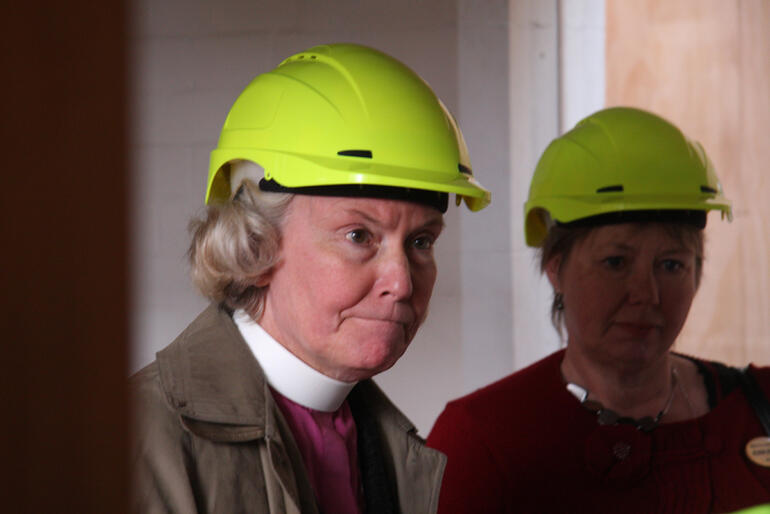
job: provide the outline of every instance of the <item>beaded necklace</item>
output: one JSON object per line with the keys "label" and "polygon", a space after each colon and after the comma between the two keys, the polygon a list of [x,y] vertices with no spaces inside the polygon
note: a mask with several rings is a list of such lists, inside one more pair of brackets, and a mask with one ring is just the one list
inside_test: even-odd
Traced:
{"label": "beaded necklace", "polygon": [[629,424],[642,431],[649,432],[653,430],[659,425],[660,421],[670,408],[677,388],[678,380],[678,373],[675,367],[672,367],[672,377],[671,390],[665,405],[658,413],[655,417],[647,416],[640,418],[634,418],[620,415],[611,409],[605,407],[598,401],[588,399],[589,391],[583,387],[571,382],[566,384],[567,390],[576,397],[585,408],[597,415],[597,420],[600,425],[606,425]]}

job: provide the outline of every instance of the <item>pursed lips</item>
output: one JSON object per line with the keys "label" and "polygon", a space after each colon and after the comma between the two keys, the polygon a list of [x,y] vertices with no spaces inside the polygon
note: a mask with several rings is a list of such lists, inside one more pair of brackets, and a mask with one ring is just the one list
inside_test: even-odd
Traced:
{"label": "pursed lips", "polygon": [[355,318],[367,321],[377,322],[398,324],[408,326],[413,322],[413,317],[410,319],[403,318],[399,319],[394,319],[387,317],[358,316],[354,315],[355,316],[349,316],[349,318]]}
{"label": "pursed lips", "polygon": [[363,308],[353,309],[342,313],[342,322],[346,319],[355,318],[368,321],[376,322],[400,324],[406,327],[413,325],[416,319],[416,315],[412,307],[404,304],[394,304],[391,308],[378,310],[374,309],[361,309]]}
{"label": "pursed lips", "polygon": [[362,312],[350,312],[343,315],[342,321],[356,319],[366,323],[398,325],[406,332],[410,332],[415,324],[416,317],[412,310],[403,308],[405,309],[397,309],[397,312],[382,313]]}

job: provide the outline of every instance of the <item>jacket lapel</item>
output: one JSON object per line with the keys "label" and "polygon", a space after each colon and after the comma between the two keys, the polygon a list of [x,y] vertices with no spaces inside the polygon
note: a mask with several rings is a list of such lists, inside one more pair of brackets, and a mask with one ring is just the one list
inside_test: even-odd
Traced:
{"label": "jacket lapel", "polygon": [[271,503],[281,504],[281,511],[312,514],[317,512],[313,493],[299,453],[288,426],[275,403],[262,371],[227,311],[212,304],[169,346],[156,355],[162,384],[168,400],[177,410],[184,427],[197,436],[219,443],[234,443],[263,442],[265,450],[260,452],[269,491],[276,487],[282,492],[272,494]]}
{"label": "jacket lapel", "polygon": [[[357,402],[366,406],[367,416],[374,421],[373,426],[379,438],[379,444],[395,512],[417,512],[429,514],[437,511],[441,481],[446,463],[446,456],[440,452],[425,446],[424,440],[417,435],[416,427],[392,403],[371,379],[359,384],[356,388]],[[375,486],[374,494],[385,494],[385,489],[380,486]],[[373,512],[392,512],[384,508],[376,507]],[[370,501],[367,497],[367,508]],[[366,491],[367,496],[371,493]]]}

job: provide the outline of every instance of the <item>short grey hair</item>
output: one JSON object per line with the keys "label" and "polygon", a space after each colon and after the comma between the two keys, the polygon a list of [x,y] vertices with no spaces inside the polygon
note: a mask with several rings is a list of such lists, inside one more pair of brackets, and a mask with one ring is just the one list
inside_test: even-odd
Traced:
{"label": "short grey hair", "polygon": [[243,179],[232,198],[223,204],[208,206],[204,218],[192,220],[189,226],[192,238],[188,253],[191,269],[191,278],[197,289],[211,301],[223,304],[232,310],[243,309],[257,321],[263,313],[266,287],[259,284],[272,270],[278,260],[283,223],[289,206],[294,195],[287,193],[263,192],[252,179]]}

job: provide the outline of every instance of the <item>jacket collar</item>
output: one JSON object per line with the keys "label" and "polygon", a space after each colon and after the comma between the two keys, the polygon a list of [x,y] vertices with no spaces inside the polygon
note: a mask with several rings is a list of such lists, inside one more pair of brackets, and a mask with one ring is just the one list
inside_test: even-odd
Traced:
{"label": "jacket collar", "polygon": [[177,338],[173,343],[156,355],[163,388],[171,405],[188,421],[197,426],[207,422],[226,426],[228,431],[246,435],[236,427],[249,427],[247,432],[254,437],[263,437],[266,423],[265,395],[269,393],[263,374],[256,360],[240,335],[228,312],[215,305],[211,305],[196,318]]}

